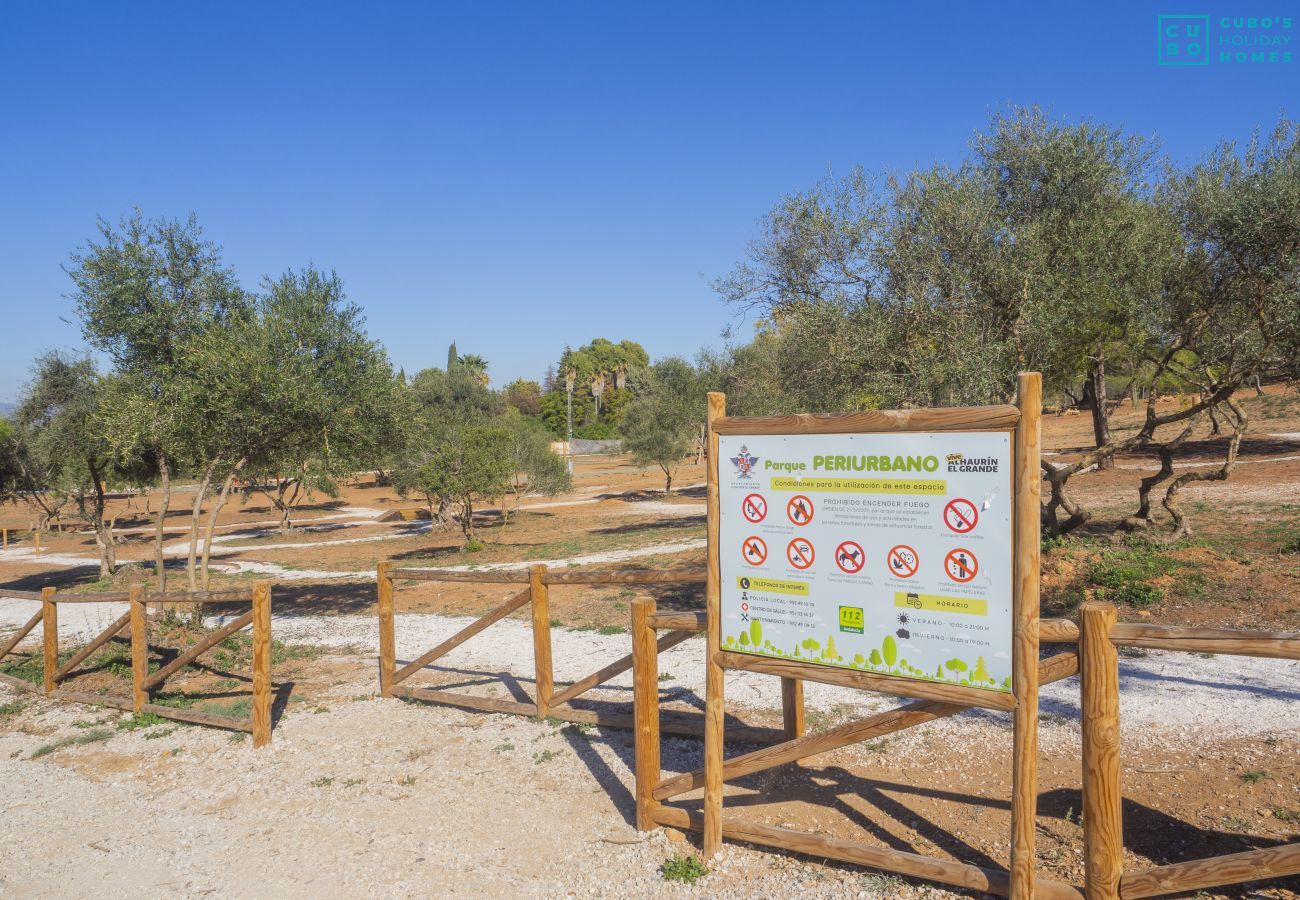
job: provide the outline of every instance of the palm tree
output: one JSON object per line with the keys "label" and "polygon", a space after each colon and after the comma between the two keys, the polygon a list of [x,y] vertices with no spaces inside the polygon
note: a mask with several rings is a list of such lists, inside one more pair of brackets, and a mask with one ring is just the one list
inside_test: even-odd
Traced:
{"label": "palm tree", "polygon": [[462,367],[485,387],[489,384],[488,363],[484,358],[476,354],[465,354],[457,359],[457,364]]}
{"label": "palm tree", "polygon": [[600,410],[601,397],[606,387],[606,377],[605,373],[597,373],[592,376],[591,387],[591,391],[595,400],[595,407],[596,415],[599,416]]}

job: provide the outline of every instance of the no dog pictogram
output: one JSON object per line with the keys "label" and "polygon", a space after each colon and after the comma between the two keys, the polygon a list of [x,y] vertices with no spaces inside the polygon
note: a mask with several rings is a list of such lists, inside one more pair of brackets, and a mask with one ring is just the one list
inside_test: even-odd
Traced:
{"label": "no dog pictogram", "polygon": [[787,514],[791,522],[800,526],[809,524],[813,519],[814,513],[813,504],[810,498],[804,495],[796,495],[787,502]]}
{"label": "no dog pictogram", "polygon": [[978,522],[978,510],[974,503],[963,498],[956,498],[949,502],[944,509],[943,516],[945,524],[953,531],[959,533],[967,533],[973,530]]}
{"label": "no dog pictogram", "polygon": [[813,564],[815,553],[813,546],[809,541],[803,538],[796,538],[787,545],[787,558],[791,565],[800,570],[805,570]]}
{"label": "no dog pictogram", "polygon": [[887,565],[891,574],[900,578],[909,578],[917,573],[919,566],[919,557],[914,549],[906,545],[898,545],[891,548],[887,556]]}
{"label": "no dog pictogram", "polygon": [[978,563],[973,553],[960,547],[949,552],[945,558],[945,570],[948,577],[957,582],[964,583],[971,581],[978,572]]}
{"label": "no dog pictogram", "polygon": [[742,502],[742,513],[747,520],[752,523],[759,523],[765,518],[768,508],[765,498],[758,494],[748,494]]}
{"label": "no dog pictogram", "polygon": [[844,541],[837,546],[835,554],[835,560],[838,567],[847,574],[857,574],[865,564],[865,554],[861,545],[854,541]]}
{"label": "no dog pictogram", "polygon": [[752,565],[760,565],[764,563],[768,554],[767,544],[760,538],[753,535],[745,539],[742,545],[742,555],[746,562]]}

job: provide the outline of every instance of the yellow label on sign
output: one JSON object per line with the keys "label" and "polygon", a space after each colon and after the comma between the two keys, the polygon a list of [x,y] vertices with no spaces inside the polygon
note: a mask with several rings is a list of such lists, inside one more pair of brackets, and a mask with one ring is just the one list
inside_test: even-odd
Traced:
{"label": "yellow label on sign", "polygon": [[987,601],[983,599],[945,596],[904,592],[894,592],[894,607],[902,607],[931,612],[955,613],[982,616],[987,615]]}
{"label": "yellow label on sign", "polygon": [[799,596],[807,596],[809,592],[809,586],[806,582],[747,576],[737,576],[737,585],[739,589]]}
{"label": "yellow label on sign", "polygon": [[839,606],[839,626],[841,631],[859,634],[863,633],[864,623],[864,614],[862,608]]}
{"label": "yellow label on sign", "polygon": [[810,477],[798,478],[783,476],[771,478],[770,487],[773,491],[798,490],[837,493],[899,494],[920,495],[945,495],[947,491],[947,480],[941,479],[900,478],[899,479]]}

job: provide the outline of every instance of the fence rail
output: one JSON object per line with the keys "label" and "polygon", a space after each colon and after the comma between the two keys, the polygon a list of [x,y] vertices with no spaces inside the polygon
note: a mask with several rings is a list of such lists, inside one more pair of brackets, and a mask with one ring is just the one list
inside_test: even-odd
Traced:
{"label": "fence rail", "polygon": [[[16,688],[62,700],[108,706],[134,712],[148,712],[165,718],[252,733],[255,748],[269,743],[272,729],[271,702],[271,584],[259,583],[250,589],[202,592],[155,593],[137,585],[129,591],[79,595],[61,595],[50,586],[40,592],[0,591],[3,598],[39,600],[42,608],[0,646],[0,660],[9,655],[38,624],[42,626],[42,681],[40,685],[0,672],[0,681]],[[252,712],[248,718],[173,707],[152,702],[154,692],[171,676],[228,637],[252,624]],[[252,609],[198,642],[155,672],[149,672],[148,605],[203,602],[248,602]],[[86,660],[128,628],[132,665],[131,694],[127,696],[76,691],[60,687]],[[59,664],[58,607],[68,603],[98,603],[127,601],[129,608],[64,662]]]}
{"label": "fence rail", "polygon": [[[632,729],[636,723],[632,714],[576,708],[571,704],[584,694],[635,667],[631,653],[559,689],[554,684],[549,586],[554,585],[636,585],[703,584],[705,570],[552,572],[543,565],[534,565],[527,571],[473,571],[393,567],[388,563],[378,564],[379,665],[380,691],[384,697],[400,697],[482,711],[555,718],[572,722]],[[528,606],[533,637],[535,683],[532,697],[527,700],[488,698],[422,686],[408,686],[408,679],[481,632]],[[395,582],[401,579],[469,583],[526,585],[523,589],[430,650],[397,668],[394,600]],[[802,728],[802,717],[793,711],[802,708],[802,695],[792,693],[787,700],[787,729],[755,728],[739,724],[729,731],[742,739],[767,744],[784,736],[790,727]],[[672,628],[658,643],[659,650],[667,650],[690,639],[704,629],[703,613],[668,613]],[[676,713],[663,716],[662,731],[699,737],[703,730],[703,717],[698,714]]]}
{"label": "fence rail", "polygon": [[[1114,606],[1087,603],[1080,609],[1080,621],[1047,618],[1039,623],[1042,642],[1078,644],[1078,650],[1058,653],[1041,660],[1037,674],[1043,686],[1080,674],[1082,711],[1085,868],[1084,888],[1040,877],[1034,880],[1036,897],[1130,898],[1147,897],[1300,874],[1300,843],[1123,872],[1120,782],[1118,646],[1273,658],[1300,659],[1300,636],[1294,633],[1116,623]],[[636,599],[631,610],[635,707],[635,792],[637,828],[647,831],[659,825],[702,832],[704,820],[700,813],[665,804],[669,801],[707,786],[704,768],[665,778],[661,772],[657,638],[659,630],[704,627],[704,613],[659,612],[653,599]],[[1008,872],[753,823],[726,815],[721,827],[728,838],[896,872],[974,890],[1004,894],[1011,892]],[[722,768],[723,783],[864,741],[871,740],[972,708],[969,704],[924,698],[817,734],[801,736],[725,759]]]}

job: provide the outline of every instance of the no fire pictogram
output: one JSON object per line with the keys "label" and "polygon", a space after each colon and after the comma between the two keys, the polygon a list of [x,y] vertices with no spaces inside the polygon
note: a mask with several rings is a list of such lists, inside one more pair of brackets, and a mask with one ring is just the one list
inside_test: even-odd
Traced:
{"label": "no fire pictogram", "polygon": [[945,558],[945,570],[948,577],[957,582],[964,583],[971,581],[976,575],[978,571],[978,563],[973,553],[960,547],[950,551]]}
{"label": "no fire pictogram", "polygon": [[807,540],[803,538],[796,538],[787,545],[787,558],[791,565],[800,570],[804,570],[810,567],[813,563],[815,556],[813,545]]}
{"label": "no fire pictogram", "polygon": [[887,556],[887,565],[891,574],[900,578],[909,578],[916,574],[919,568],[919,557],[917,553],[912,547],[905,545],[898,545],[891,548]]}
{"label": "no fire pictogram", "polygon": [[742,513],[747,521],[755,524],[763,521],[768,511],[767,501],[760,494],[748,494],[742,502]]}
{"label": "no fire pictogram", "polygon": [[948,528],[957,533],[967,533],[973,530],[978,522],[978,510],[974,503],[964,498],[955,498],[945,506],[943,514],[944,521]]}
{"label": "no fire pictogram", "polygon": [[804,495],[796,495],[787,502],[787,514],[791,522],[800,526],[809,524],[813,519],[814,513],[813,504],[810,498]]}
{"label": "no fire pictogram", "polygon": [[844,572],[848,574],[855,574],[862,570],[865,563],[865,554],[861,545],[854,541],[844,541],[836,547],[835,558],[837,566]]}
{"label": "no fire pictogram", "polygon": [[764,563],[768,554],[767,544],[760,538],[753,535],[745,539],[742,545],[742,555],[746,562],[752,565],[760,565]]}

